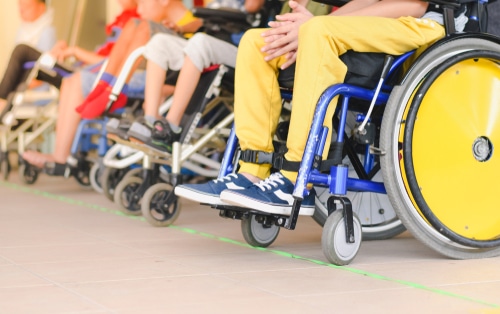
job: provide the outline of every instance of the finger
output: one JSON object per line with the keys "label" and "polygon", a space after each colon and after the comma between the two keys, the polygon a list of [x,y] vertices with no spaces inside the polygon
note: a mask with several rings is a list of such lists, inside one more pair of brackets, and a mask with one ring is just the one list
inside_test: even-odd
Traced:
{"label": "finger", "polygon": [[271,54],[267,54],[264,58],[265,61],[269,61],[286,54],[292,50],[293,49],[291,46],[287,45],[285,46],[283,46],[276,50]]}
{"label": "finger", "polygon": [[274,49],[288,45],[290,43],[290,39],[286,37],[289,37],[287,36],[283,36],[273,41],[268,43],[264,46],[261,49],[262,52],[269,52],[269,50]]}
{"label": "finger", "polygon": [[288,53],[286,59],[288,60],[280,67],[282,70],[287,68],[294,63],[295,63],[297,54],[296,50]]}
{"label": "finger", "polygon": [[267,44],[265,46],[271,45],[272,46],[281,45],[279,44],[275,44],[273,45],[274,42],[278,41],[282,38],[286,36],[287,35],[275,35],[273,36],[272,36],[264,38],[264,42]]}
{"label": "finger", "polygon": [[293,13],[289,13],[282,15],[280,15],[276,16],[276,20],[280,21],[281,22],[294,22],[298,20],[303,13],[299,12],[295,12]]}
{"label": "finger", "polygon": [[303,14],[312,15],[306,8],[306,7],[302,5],[297,2],[293,1],[290,1],[290,7],[292,8],[292,12],[297,13]]}
{"label": "finger", "polygon": [[282,70],[284,70],[294,63],[295,63],[295,59],[294,61],[288,60],[290,61],[286,61],[280,68]]}
{"label": "finger", "polygon": [[279,22],[273,21],[275,22],[270,22],[268,23],[271,28],[263,32],[262,34],[272,34],[281,33],[285,31],[291,24],[291,22]]}
{"label": "finger", "polygon": [[282,47],[278,47],[276,48],[271,48],[265,52],[267,56],[268,55],[271,55],[277,52],[278,49]]}
{"label": "finger", "polygon": [[281,38],[287,35],[290,31],[291,30],[290,27],[282,27],[284,28],[277,29],[271,32],[271,31],[264,33],[261,34],[261,35],[264,39],[265,42],[271,42]]}

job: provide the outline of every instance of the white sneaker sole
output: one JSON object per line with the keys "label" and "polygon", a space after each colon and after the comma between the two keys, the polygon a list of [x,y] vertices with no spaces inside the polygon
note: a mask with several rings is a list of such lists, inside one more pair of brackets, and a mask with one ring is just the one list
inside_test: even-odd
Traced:
{"label": "white sneaker sole", "polygon": [[193,201],[205,204],[218,205],[227,205],[229,204],[223,202],[220,198],[212,195],[206,194],[200,193],[202,192],[192,190],[181,186],[177,186],[174,191],[176,196],[177,196],[188,199],[192,201]]}
{"label": "white sneaker sole", "polygon": [[[223,191],[220,196],[220,200],[225,203],[236,206],[248,208],[267,213],[287,216],[291,215],[292,206],[281,206],[268,204],[258,201],[254,199],[243,196],[241,194],[233,193],[230,191]],[[313,216],[315,209],[314,204],[313,206],[301,207],[299,211],[299,215],[304,216]]]}

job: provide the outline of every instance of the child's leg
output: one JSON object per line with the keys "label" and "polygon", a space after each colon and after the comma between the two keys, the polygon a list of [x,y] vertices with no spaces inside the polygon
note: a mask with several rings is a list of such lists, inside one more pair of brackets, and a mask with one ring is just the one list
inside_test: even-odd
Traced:
{"label": "child's leg", "polygon": [[166,70],[161,67],[156,63],[152,61],[148,61],[146,68],[146,78],[145,95],[145,99],[143,105],[144,113],[146,117],[159,118],[159,114],[158,110],[162,100],[162,89],[164,82],[166,74]]}
{"label": "child's leg", "polygon": [[[279,119],[282,107],[280,90],[277,77],[279,67],[287,60],[283,57],[266,62],[261,49],[265,44],[262,35],[263,29],[253,29],[246,32],[240,42],[235,69],[235,102],[234,106],[235,120],[235,128],[242,150],[253,150],[269,152],[274,152],[273,138]],[[263,179],[270,175],[270,165],[241,162],[240,173],[245,173]]]}
{"label": "child's leg", "polygon": [[80,115],[75,110],[76,106],[83,100],[83,95],[81,87],[81,82],[82,78],[80,72],[77,72],[69,78],[64,80],[61,89],[60,106],[62,107],[59,114],[56,126],[56,138],[54,156],[55,161],[59,163],[65,163],[70,153],[71,148],[76,132],[79,123],[81,119]]}
{"label": "child's leg", "polygon": [[75,107],[83,100],[83,94],[81,88],[81,73],[78,72],[73,75],[64,79],[61,86],[60,101],[58,109],[58,118],[56,124],[56,133],[55,150],[53,154],[45,154],[35,151],[26,151],[23,155],[24,159],[31,164],[42,169],[46,162],[55,162],[64,164],[70,154],[71,147],[79,122],[81,119],[79,114],[75,111]]}
{"label": "child's leg", "polygon": [[22,44],[16,46],[12,53],[6,70],[2,79],[0,83],[0,98],[6,99],[9,93],[15,90],[24,78],[26,72],[23,67],[26,62],[32,61],[36,61],[40,57],[41,53],[37,50],[29,46]]}
{"label": "child's leg", "polygon": [[176,85],[176,92],[174,92],[174,98],[172,106],[167,115],[166,118],[170,123],[176,126],[180,125],[182,117],[186,109],[199,82],[203,69],[215,64],[224,64],[235,68],[237,50],[236,46],[203,33],[197,33],[189,40],[184,50],[186,55]]}
{"label": "child's leg", "polygon": [[170,123],[176,126],[180,126],[181,120],[184,114],[186,108],[200,79],[201,71],[196,67],[187,55],[185,58],[184,64],[179,74],[174,93],[174,97],[172,105],[168,112],[166,116],[166,120]]}
{"label": "child's leg", "polygon": [[[167,70],[180,70],[184,62],[184,55],[183,50],[186,46],[188,42],[186,39],[168,34],[159,33],[153,36],[146,46],[144,55],[147,60],[146,77],[145,98],[145,102],[143,106],[146,116],[154,117],[158,117],[158,110],[165,93],[164,83]],[[167,92],[172,92],[170,87]]]}
{"label": "child's leg", "polygon": [[7,104],[6,100],[11,92],[15,91],[21,82],[26,78],[28,71],[24,70],[23,66],[27,62],[32,61],[36,61],[40,57],[41,53],[36,49],[24,44],[21,44],[16,46],[12,53],[6,70],[2,79],[0,83],[0,113],[2,113]]}

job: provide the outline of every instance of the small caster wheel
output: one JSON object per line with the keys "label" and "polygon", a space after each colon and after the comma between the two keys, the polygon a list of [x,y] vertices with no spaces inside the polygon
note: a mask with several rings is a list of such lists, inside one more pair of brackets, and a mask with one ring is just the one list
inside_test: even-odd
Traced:
{"label": "small caster wheel", "polygon": [[251,245],[257,247],[267,247],[273,243],[277,237],[280,231],[280,227],[273,224],[269,224],[265,222],[265,216],[257,216],[251,213],[248,217],[241,220],[241,227],[243,236],[246,242]]}
{"label": "small caster wheel", "polygon": [[8,158],[6,154],[5,156],[7,157],[0,161],[0,172],[1,170],[3,180],[7,181],[11,171],[11,166]]}
{"label": "small caster wheel", "polygon": [[101,194],[103,193],[102,182],[102,178],[103,170],[104,166],[100,164],[102,163],[97,162],[95,163],[94,163],[90,169],[89,176],[90,186],[97,192]]}
{"label": "small caster wheel", "polygon": [[152,225],[158,227],[165,227],[171,225],[177,218],[179,216],[181,207],[177,196],[174,194],[172,185],[165,183],[157,183],[148,188],[142,199],[141,206],[142,216]]}
{"label": "small caster wheel", "polygon": [[124,177],[129,170],[129,168],[120,169],[108,167],[104,167],[101,178],[101,185],[103,193],[107,199],[114,202],[114,192],[116,187],[119,183]]}
{"label": "small caster wheel", "polygon": [[89,161],[85,160],[83,161],[79,161],[77,166],[76,169],[71,169],[71,172],[80,186],[86,189],[92,189],[91,182],[90,172],[92,163]]}
{"label": "small caster wheel", "polygon": [[322,250],[327,259],[333,264],[341,266],[349,264],[354,259],[358,252],[362,241],[362,230],[360,220],[354,212],[353,217],[354,237],[355,243],[348,243],[346,237],[346,229],[342,210],[336,210],[328,217],[324,225],[322,235]]}
{"label": "small caster wheel", "polygon": [[33,166],[29,164],[22,162],[19,166],[18,172],[20,177],[20,179],[23,183],[28,184],[30,185],[35,183],[38,177],[39,171]]}
{"label": "small caster wheel", "polygon": [[141,202],[142,196],[140,192],[143,179],[135,176],[131,176],[123,179],[116,187],[114,194],[114,201],[118,206],[120,210],[129,215],[137,216],[141,215]]}

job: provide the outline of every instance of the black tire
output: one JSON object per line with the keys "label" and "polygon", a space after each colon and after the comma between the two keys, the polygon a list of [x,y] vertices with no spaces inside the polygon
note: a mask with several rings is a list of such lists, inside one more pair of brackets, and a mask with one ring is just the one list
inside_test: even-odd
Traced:
{"label": "black tire", "polygon": [[[386,189],[393,205],[400,219],[413,236],[432,249],[448,257],[458,259],[480,258],[491,257],[500,255],[500,248],[495,245],[498,239],[490,239],[493,245],[488,247],[472,245],[466,245],[457,241],[452,234],[446,233],[448,222],[442,222],[443,228],[436,228],[425,217],[426,209],[420,205],[426,203],[429,199],[418,200],[421,196],[417,189],[421,188],[417,182],[419,176],[415,177],[414,165],[409,163],[410,155],[417,154],[421,151],[410,152],[411,148],[407,139],[413,136],[413,129],[416,119],[409,114],[413,111],[422,109],[414,107],[413,96],[420,87],[431,81],[428,77],[443,63],[447,60],[452,60],[459,55],[466,52],[478,52],[478,59],[469,59],[473,62],[481,61],[481,51],[491,51],[500,54],[500,43],[483,38],[463,37],[456,37],[430,48],[415,64],[399,86],[394,89],[388,102],[384,115],[381,131],[380,148],[387,153],[381,158],[381,162]],[[469,199],[481,199],[481,195],[474,195],[469,193],[465,195],[458,191],[451,193],[443,193],[444,188],[439,188],[443,206],[430,208],[430,213],[441,212],[449,212],[449,216],[455,217],[463,215],[481,215],[482,206],[477,206],[471,211],[468,201],[461,201],[462,206],[456,206],[449,207],[453,200],[465,197]],[[453,143],[462,144],[465,139],[456,136],[455,129],[442,129],[438,126],[432,130],[441,137],[443,134],[453,136]],[[469,97],[465,97],[457,103],[453,102],[454,108],[470,108],[483,104],[468,101]],[[458,174],[464,173],[464,168],[452,162],[456,159],[450,158],[445,168],[452,169]],[[457,128],[476,128],[469,116],[466,120],[471,120],[457,123]],[[461,72],[454,69],[443,76],[444,80]],[[438,169],[434,175],[437,179],[445,176],[444,170]],[[425,102],[427,90],[414,99],[424,99],[423,102],[429,106],[429,101]],[[447,90],[440,90],[439,97],[447,100]],[[449,89],[453,93],[456,89],[455,81],[444,81],[454,87]],[[481,73],[470,77],[470,82],[482,77]],[[487,116],[493,127],[495,115]],[[431,115],[422,113],[419,122]],[[493,221],[498,221],[498,216],[492,217],[484,217]],[[492,181],[496,181],[495,172],[491,172]],[[469,242],[474,243],[480,242],[469,237]],[[499,60],[495,60],[493,67],[498,67]],[[429,156],[433,151],[426,150],[425,154]],[[470,187],[466,182],[460,181],[454,180]],[[423,186],[425,191],[431,190],[427,186]],[[416,171],[420,176],[421,170]],[[470,92],[482,92],[482,90],[474,91]],[[495,76],[496,82],[500,79]]]}
{"label": "black tire", "polygon": [[241,227],[243,236],[246,242],[251,245],[257,247],[267,247],[273,243],[279,234],[280,228],[274,224],[267,226],[257,221],[257,216],[251,213],[248,218],[241,219]]}
{"label": "black tire", "polygon": [[92,161],[88,160],[84,159],[86,160],[79,161],[78,164],[77,168],[71,170],[72,174],[79,185],[87,190],[88,190],[92,189],[91,180],[91,169],[94,163]]}
{"label": "black tire", "polygon": [[24,163],[20,163],[18,171],[20,178],[20,180],[24,183],[29,185],[33,184],[37,181],[39,172],[40,171],[33,166],[29,164],[22,162]]}
{"label": "black tire", "polygon": [[107,199],[114,202],[114,192],[118,184],[130,173],[134,176],[140,175],[140,171],[143,169],[137,168],[130,170],[129,168],[121,169],[113,168],[109,167],[105,167],[102,176],[102,182],[101,182],[103,193]]}
{"label": "black tire", "polygon": [[[356,213],[362,224],[363,240],[385,240],[397,236],[406,230],[403,224],[396,214],[387,195],[369,192],[358,192],[348,191],[347,196],[352,203],[354,213]],[[328,188],[320,187],[315,187],[316,191],[316,196],[315,203],[316,207],[313,218],[319,225],[323,226],[328,218],[327,201],[330,196]],[[379,170],[372,179],[379,182],[382,181],[382,174]],[[350,170],[349,177],[357,177],[354,170]]]}
{"label": "black tire", "polygon": [[95,191],[98,193],[102,194],[103,193],[102,182],[102,167],[103,167],[99,162],[95,162],[90,169],[89,176],[90,185],[93,189]]}
{"label": "black tire", "polygon": [[0,161],[0,172],[1,170],[3,180],[7,181],[11,171],[11,166],[8,157],[8,155],[6,154],[4,159]]}
{"label": "black tire", "polygon": [[175,196],[172,185],[165,183],[157,183],[148,188],[142,199],[141,206],[141,211],[144,218],[152,225],[156,227],[165,227],[171,225],[179,217],[181,206],[178,197]]}
{"label": "black tire", "polygon": [[[383,240],[392,238],[407,230],[401,221],[395,214],[393,209],[389,202],[387,195],[368,192],[348,192],[347,197],[353,202],[353,211],[359,216],[362,211],[366,216],[366,220],[359,219],[362,224],[363,240]],[[323,227],[328,218],[326,202],[330,195],[327,188],[321,188],[315,187],[317,194],[315,201],[316,208],[312,218]],[[376,220],[377,223],[370,222]]]}
{"label": "black tire", "polygon": [[354,243],[348,243],[346,240],[346,236],[343,212],[342,210],[335,210],[328,218],[323,228],[321,243],[323,252],[328,261],[339,266],[348,265],[356,256],[360,248],[362,240],[362,226],[356,214],[353,214],[354,230]]}
{"label": "black tire", "polygon": [[143,182],[143,179],[135,176],[130,176],[130,177],[123,179],[117,186],[115,190],[114,197],[114,201],[121,211],[128,215],[137,216],[142,215],[141,208],[141,204],[142,196],[138,193],[141,186]]}

